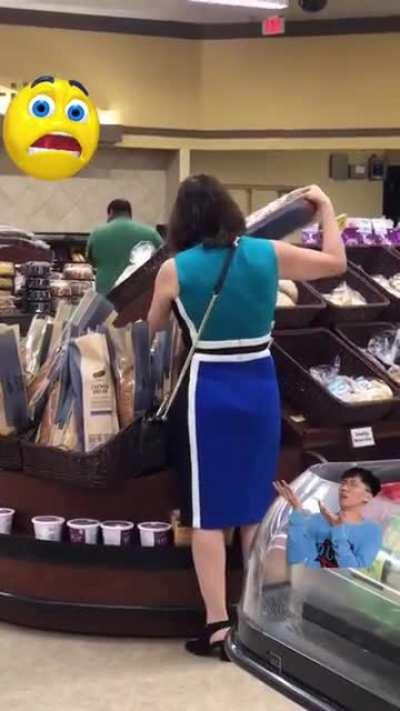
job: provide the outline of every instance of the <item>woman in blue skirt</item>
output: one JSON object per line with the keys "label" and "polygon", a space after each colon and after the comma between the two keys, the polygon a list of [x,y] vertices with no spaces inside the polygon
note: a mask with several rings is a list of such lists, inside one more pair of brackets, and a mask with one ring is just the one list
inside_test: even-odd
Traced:
{"label": "woman in blue skirt", "polygon": [[180,187],[169,225],[169,242],[176,256],[164,263],[158,275],[148,320],[153,334],[165,327],[173,310],[178,319],[188,350],[197,339],[197,333],[229,250],[236,244],[224,285],[194,353],[188,374],[180,389],[171,414],[171,449],[173,464],[181,482],[183,523],[193,527],[192,547],[194,563],[207,615],[207,625],[200,637],[187,643],[188,652],[206,656],[215,651],[225,660],[224,641],[229,628],[226,600],[226,556],[224,529],[240,526],[245,560],[257,529],[273,499],[273,483],[276,474],[280,444],[280,398],[270,347],[279,278],[298,280],[323,278],[343,273],[346,268],[346,257],[330,199],[317,187],[310,187],[303,195],[318,206],[323,227],[323,247],[321,252],[303,249],[284,243],[239,236],[245,233],[245,220],[239,208],[224,188],[215,178],[201,175],[187,179]]}

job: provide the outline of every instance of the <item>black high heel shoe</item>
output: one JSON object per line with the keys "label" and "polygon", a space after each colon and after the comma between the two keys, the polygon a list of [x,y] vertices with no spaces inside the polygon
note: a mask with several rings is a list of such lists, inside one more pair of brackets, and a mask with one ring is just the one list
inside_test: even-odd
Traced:
{"label": "black high heel shoe", "polygon": [[228,629],[231,626],[229,620],[213,623],[207,625],[202,633],[198,638],[188,641],[185,646],[187,652],[195,655],[207,657],[217,654],[222,662],[231,662],[225,650],[225,642],[224,640],[211,643],[210,640],[215,633],[226,628]]}

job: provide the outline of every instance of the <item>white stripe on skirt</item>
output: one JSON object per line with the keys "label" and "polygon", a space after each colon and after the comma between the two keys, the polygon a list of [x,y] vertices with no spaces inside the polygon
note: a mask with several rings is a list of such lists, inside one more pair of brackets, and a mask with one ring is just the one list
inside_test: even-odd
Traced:
{"label": "white stripe on skirt", "polygon": [[196,395],[199,369],[200,363],[199,359],[195,356],[192,360],[190,371],[190,375],[188,393],[188,425],[191,463],[191,474],[192,512],[192,524],[193,528],[201,528],[200,486],[199,477],[199,470],[196,421]]}

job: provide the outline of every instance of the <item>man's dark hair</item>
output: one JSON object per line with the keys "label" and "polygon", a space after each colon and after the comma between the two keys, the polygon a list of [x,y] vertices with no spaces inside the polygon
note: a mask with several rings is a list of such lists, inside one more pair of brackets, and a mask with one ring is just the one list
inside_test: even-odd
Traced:
{"label": "man's dark hair", "polygon": [[201,243],[208,248],[230,246],[239,235],[245,232],[245,219],[239,207],[224,186],[214,177],[206,175],[196,175],[187,179],[181,184],[168,226],[168,242],[173,252],[179,252]]}
{"label": "man's dark hair", "polygon": [[373,497],[377,496],[381,490],[381,484],[378,478],[370,471],[361,467],[354,467],[344,472],[341,478],[342,481],[351,478],[356,477],[360,478],[363,483],[367,486],[371,493]]}
{"label": "man's dark hair", "polygon": [[132,209],[131,204],[129,201],[121,199],[115,199],[109,204],[107,209],[107,213],[110,219],[121,216],[127,215],[132,218]]}

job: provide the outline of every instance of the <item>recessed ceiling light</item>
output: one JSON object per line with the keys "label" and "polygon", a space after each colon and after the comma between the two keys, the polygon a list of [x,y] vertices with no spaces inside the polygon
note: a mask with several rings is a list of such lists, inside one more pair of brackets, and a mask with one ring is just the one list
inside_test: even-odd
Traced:
{"label": "recessed ceiling light", "polygon": [[225,5],[234,6],[240,8],[253,8],[279,10],[286,9],[289,5],[289,0],[189,0],[190,2],[194,2],[206,4]]}

